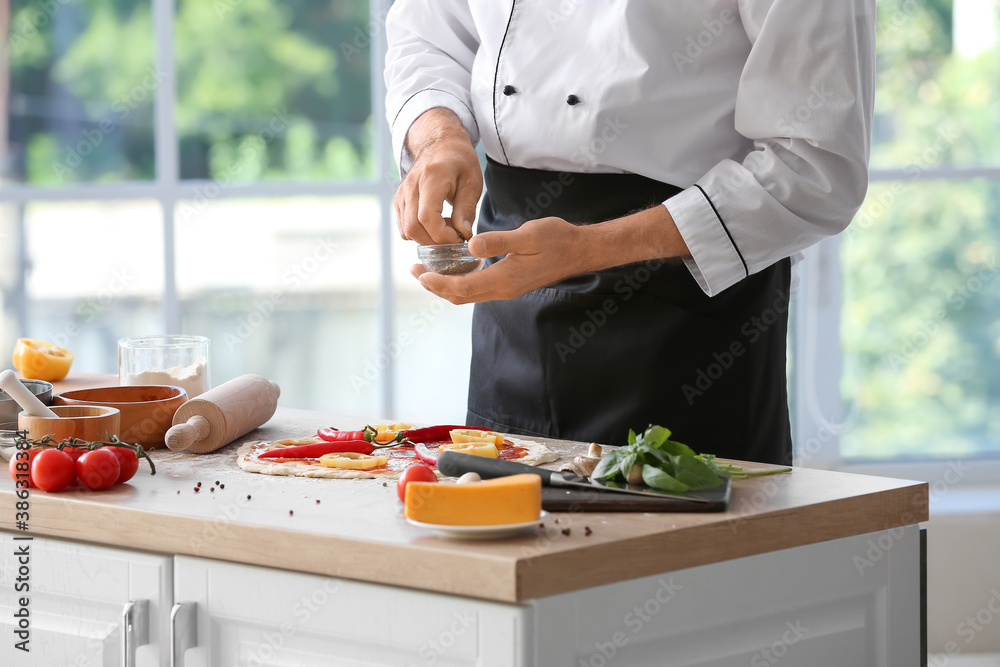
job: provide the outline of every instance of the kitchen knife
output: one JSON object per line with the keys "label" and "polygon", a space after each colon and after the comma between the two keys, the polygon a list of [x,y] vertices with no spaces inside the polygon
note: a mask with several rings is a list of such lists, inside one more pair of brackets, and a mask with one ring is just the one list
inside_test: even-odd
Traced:
{"label": "kitchen knife", "polygon": [[448,476],[457,477],[468,472],[477,472],[484,480],[518,474],[534,474],[541,477],[543,486],[568,489],[597,490],[634,495],[648,496],[701,503],[712,502],[707,499],[690,495],[673,494],[642,485],[634,485],[608,486],[607,482],[595,481],[566,472],[554,471],[511,461],[478,456],[451,451],[440,452],[437,458],[437,467],[441,473]]}

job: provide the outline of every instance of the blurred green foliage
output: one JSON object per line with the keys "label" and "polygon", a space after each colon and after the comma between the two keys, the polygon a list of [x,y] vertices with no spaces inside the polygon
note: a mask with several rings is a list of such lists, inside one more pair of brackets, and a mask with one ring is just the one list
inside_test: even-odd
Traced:
{"label": "blurred green foliage", "polygon": [[873,184],[863,208],[843,238],[842,255],[845,289],[841,332],[845,357],[842,389],[847,426],[841,449],[847,458],[950,457],[1000,453],[1000,199],[1000,180],[928,180],[926,169],[941,166],[1000,166],[1000,46],[970,57],[957,54],[952,45],[950,1],[879,0],[877,116],[872,154],[873,167],[902,169],[906,180]]}
{"label": "blurred green foliage", "polygon": [[[176,115],[182,178],[217,178],[225,181],[362,179],[374,176],[371,142],[370,28],[368,2],[356,0],[179,0],[175,17]],[[18,156],[7,177],[38,184],[154,179],[155,175],[154,132],[154,101],[157,90],[170,79],[157,69],[149,0],[81,0],[44,9],[40,3],[14,2],[11,33],[23,38],[11,43],[11,152]]]}

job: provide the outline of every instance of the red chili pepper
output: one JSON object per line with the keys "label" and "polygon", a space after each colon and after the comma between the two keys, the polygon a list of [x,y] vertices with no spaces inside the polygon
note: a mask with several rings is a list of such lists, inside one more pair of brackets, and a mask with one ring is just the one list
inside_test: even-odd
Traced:
{"label": "red chili pepper", "polygon": [[410,429],[399,432],[398,436],[402,439],[403,442],[416,443],[434,442],[444,440],[450,440],[450,431],[457,429],[478,429],[478,427],[454,425],[438,425],[416,429]]}
{"label": "red chili pepper", "polygon": [[317,432],[318,437],[330,442],[357,441],[372,442],[377,434],[377,429],[367,424],[362,430],[354,431],[340,431],[334,427],[319,429]]}
{"label": "red chili pepper", "polygon": [[372,454],[375,448],[371,443],[361,440],[338,442],[325,442],[287,447],[270,450],[259,455],[259,458],[318,458],[324,454],[346,452],[354,452],[364,454]]}

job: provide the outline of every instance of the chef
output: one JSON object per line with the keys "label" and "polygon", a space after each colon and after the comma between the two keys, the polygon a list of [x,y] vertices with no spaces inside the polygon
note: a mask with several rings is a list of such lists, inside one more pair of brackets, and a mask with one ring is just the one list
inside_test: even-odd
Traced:
{"label": "chef", "polygon": [[[745,460],[789,463],[791,451],[785,368],[790,283],[796,254],[846,227],[865,197],[874,93],[874,0],[705,0],[694,2],[543,0],[397,0],[387,17],[387,115],[403,180],[394,199],[401,236],[421,244],[456,243],[468,238],[471,253],[489,259],[482,271],[451,277],[412,269],[424,288],[456,304],[475,302],[468,423],[514,433],[624,445],[628,432],[658,423],[698,451]],[[474,147],[481,141],[488,159],[484,179]],[[481,194],[477,234],[471,230]]]}

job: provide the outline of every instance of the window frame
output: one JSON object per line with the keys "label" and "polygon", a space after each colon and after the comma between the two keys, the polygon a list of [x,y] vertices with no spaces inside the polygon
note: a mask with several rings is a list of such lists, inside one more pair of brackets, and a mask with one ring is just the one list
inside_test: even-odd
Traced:
{"label": "window frame", "polygon": [[[897,460],[862,462],[845,460],[840,452],[839,430],[843,428],[840,390],[843,356],[839,331],[842,291],[839,237],[833,237],[810,249],[799,267],[800,279],[795,316],[793,388],[795,412],[796,465],[920,479],[931,482],[945,478],[956,460],[914,461]],[[176,280],[175,210],[179,202],[202,197],[212,180],[180,180],[176,121],[176,73],[174,65],[174,28],[176,0],[151,0],[156,68],[166,75],[154,98],[155,180],[140,182],[46,186],[7,184],[0,187],[0,204],[24,205],[37,202],[154,200],[162,210],[164,267],[163,332],[181,333],[181,312]],[[380,265],[378,309],[379,349],[390,349],[395,333],[395,304],[392,268],[393,196],[399,180],[391,153],[391,138],[385,121],[385,86],[383,76],[386,47],[384,20],[392,0],[369,0],[369,18],[371,29],[371,97],[376,175],[373,179],[334,183],[301,183],[291,182],[232,184],[218,190],[218,199],[364,195],[376,198],[380,208],[378,243]],[[938,168],[923,169],[915,180],[907,168],[870,170],[870,182],[1000,179],[1000,168]],[[17,247],[17,261],[22,270],[15,295],[18,331],[24,332],[29,310],[24,275],[28,262],[22,233]],[[1000,458],[980,459],[959,483],[1000,485]],[[380,375],[379,410],[384,416],[395,414],[395,360],[388,354],[387,368]]]}

